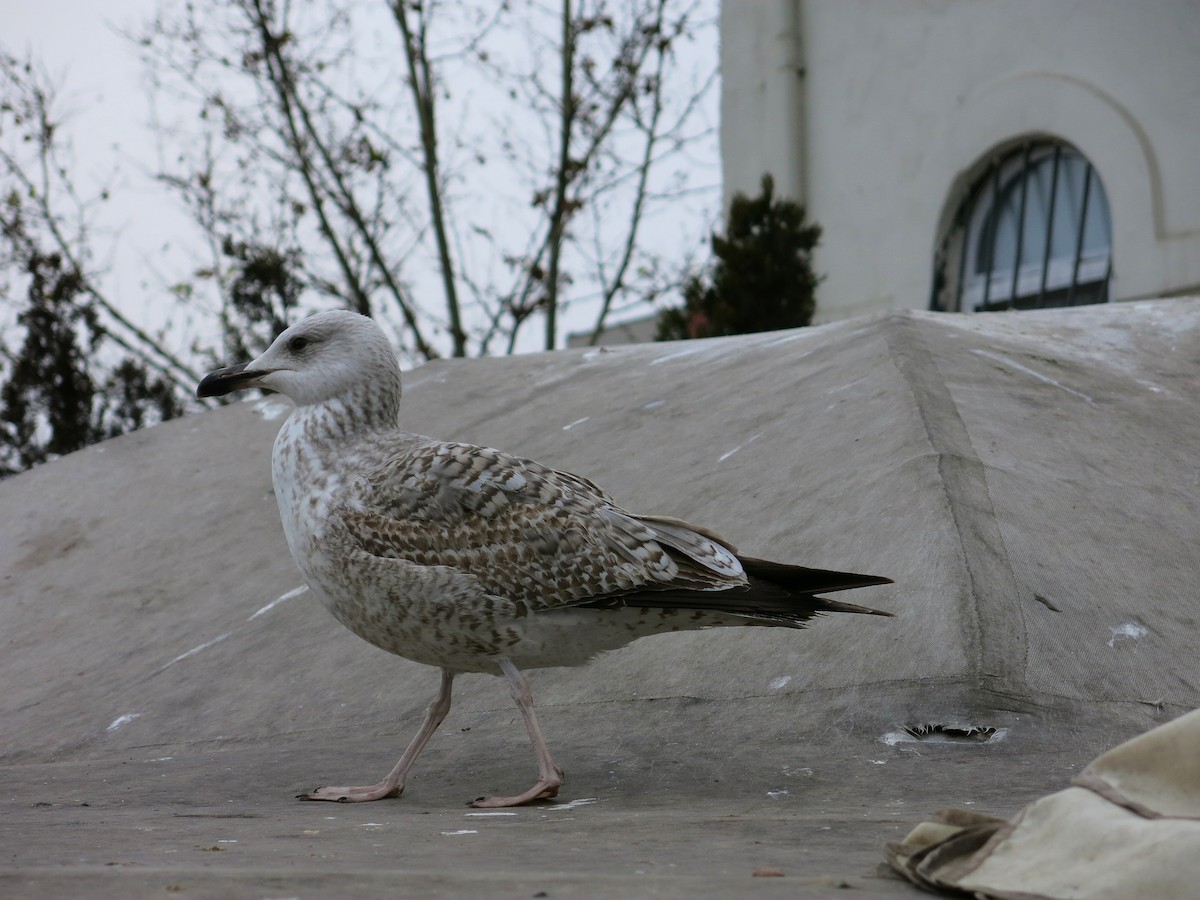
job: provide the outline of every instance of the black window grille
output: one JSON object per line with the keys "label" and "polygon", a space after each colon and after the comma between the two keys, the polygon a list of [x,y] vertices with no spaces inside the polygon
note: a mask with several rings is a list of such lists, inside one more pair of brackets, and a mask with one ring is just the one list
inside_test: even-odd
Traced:
{"label": "black window grille", "polygon": [[1083,155],[1067,144],[1042,140],[1028,142],[994,157],[961,203],[936,257],[931,308],[966,312],[1043,308],[1107,302],[1112,273],[1111,222],[1106,194],[1097,172]]}

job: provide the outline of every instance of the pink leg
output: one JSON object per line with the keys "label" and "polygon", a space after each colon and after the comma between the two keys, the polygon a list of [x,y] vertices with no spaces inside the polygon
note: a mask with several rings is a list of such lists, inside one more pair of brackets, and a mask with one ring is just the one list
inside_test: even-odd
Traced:
{"label": "pink leg", "polygon": [[451,705],[451,689],[454,673],[448,670],[442,670],[439,692],[428,708],[425,718],[419,730],[392,771],[380,782],[374,785],[358,787],[320,787],[309,793],[297,795],[297,799],[310,800],[325,800],[341,802],[361,802],[399,796],[403,791],[408,772],[420,752],[447,715]]}
{"label": "pink leg", "polygon": [[478,808],[493,808],[523,805],[540,799],[548,799],[556,797],[564,776],[563,770],[554,763],[541,732],[534,712],[531,692],[525,679],[512,662],[506,658],[500,658],[498,662],[509,684],[512,696],[522,715],[537,759],[539,774],[538,782],[524,793],[509,797],[480,797],[469,805]]}

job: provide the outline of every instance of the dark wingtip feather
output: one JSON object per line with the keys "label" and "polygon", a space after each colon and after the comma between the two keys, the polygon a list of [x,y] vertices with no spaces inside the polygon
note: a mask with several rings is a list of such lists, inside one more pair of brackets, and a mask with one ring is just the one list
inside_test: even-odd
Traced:
{"label": "dark wingtip feather", "polygon": [[[822,597],[811,598],[818,604],[817,612],[837,612],[861,614],[889,617],[894,617],[895,613],[829,599]],[[871,582],[873,584],[894,583],[890,580]]]}
{"label": "dark wingtip feather", "polygon": [[752,585],[762,581],[791,593],[806,596],[815,613],[835,612],[894,617],[894,613],[830,599],[816,594],[895,583],[890,578],[863,574],[803,567],[750,557],[738,557]]}
{"label": "dark wingtip feather", "polygon": [[627,607],[635,608],[686,609],[744,617],[753,623],[801,628],[814,616],[834,612],[894,617],[893,613],[817,596],[822,593],[895,583],[890,578],[829,570],[815,569],[738,556],[748,579],[748,584],[721,590],[696,589],[688,586],[651,588],[587,598],[574,604],[584,608],[613,609]]}
{"label": "dark wingtip feather", "polygon": [[739,560],[749,578],[758,578],[794,591],[811,594],[821,593],[894,583],[892,578],[831,570],[817,569],[780,563],[751,557],[739,556]]}

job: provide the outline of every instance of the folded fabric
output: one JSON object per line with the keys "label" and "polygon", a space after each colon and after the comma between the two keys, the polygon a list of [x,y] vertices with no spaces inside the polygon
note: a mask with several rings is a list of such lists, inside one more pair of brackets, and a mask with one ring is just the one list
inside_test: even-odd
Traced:
{"label": "folded fabric", "polygon": [[1200,880],[1200,710],[1196,710],[1135,738],[1101,755],[1073,780],[1074,786],[1040,799],[1024,808],[1012,821],[956,809],[941,810],[912,830],[901,843],[887,845],[886,854],[890,865],[905,878],[927,890],[990,898],[1196,897]]}

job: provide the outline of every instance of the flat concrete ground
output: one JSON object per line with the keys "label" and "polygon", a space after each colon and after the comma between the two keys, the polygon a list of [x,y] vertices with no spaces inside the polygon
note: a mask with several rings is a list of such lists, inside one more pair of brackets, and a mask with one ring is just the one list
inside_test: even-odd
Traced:
{"label": "flat concrete ground", "polygon": [[[7,898],[86,897],[489,897],[513,898],[700,897],[885,897],[916,896],[916,891],[886,870],[882,849],[938,807],[961,806],[1008,816],[1039,795],[1060,788],[1092,755],[1091,748],[1043,753],[1017,746],[846,742],[815,745],[808,765],[782,766],[759,748],[740,758],[676,757],[668,740],[596,748],[592,755],[571,743],[566,788],[557,802],[505,811],[473,811],[465,802],[480,792],[521,788],[534,771],[513,713],[497,712],[450,718],[400,799],[353,805],[296,801],[292,795],[327,778],[372,780],[392,765],[413,722],[404,722],[393,733],[292,740],[285,746],[255,744],[212,750],[155,747],[129,758],[7,766],[3,772],[4,813],[0,823],[0,896]],[[574,714],[549,712],[544,721],[551,734],[573,725]],[[687,714],[672,710],[666,717],[677,727]]]}

